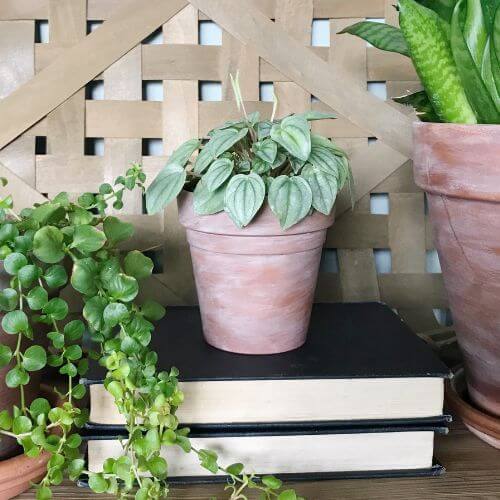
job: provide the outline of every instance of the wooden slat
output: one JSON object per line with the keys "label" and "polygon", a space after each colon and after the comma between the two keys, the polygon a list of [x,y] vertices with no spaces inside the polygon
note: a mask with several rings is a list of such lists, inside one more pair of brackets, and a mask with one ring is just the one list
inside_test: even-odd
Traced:
{"label": "wooden slat", "polygon": [[353,250],[343,249],[338,251],[338,256],[340,271],[342,297],[342,301],[349,302],[380,301],[380,297],[379,288],[372,249],[355,249]]}

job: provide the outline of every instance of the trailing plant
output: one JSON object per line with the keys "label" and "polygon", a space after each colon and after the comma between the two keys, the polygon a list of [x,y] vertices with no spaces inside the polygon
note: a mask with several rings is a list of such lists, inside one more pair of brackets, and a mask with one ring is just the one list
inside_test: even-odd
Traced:
{"label": "trailing plant", "polygon": [[[168,463],[160,454],[161,446],[178,446],[188,453],[197,453],[201,466],[213,473],[222,472],[229,477],[227,488],[232,499],[244,499],[246,488],[259,490],[265,499],[293,500],[298,498],[293,490],[281,490],[282,482],[273,476],[258,477],[245,471],[243,464],[237,463],[225,467],[219,464],[215,451],[193,448],[189,438],[189,429],[181,427],[175,413],[185,398],[178,386],[178,370],[162,371],[157,370],[157,354],[149,349],[154,323],[164,315],[165,309],[158,303],[138,300],[139,283],[151,275],[154,263],[140,251],[121,252],[119,246],[133,235],[133,226],[105,212],[110,204],[116,211],[123,207],[122,198],[126,190],[143,189],[145,176],[140,166],[134,165],[112,185],[101,184],[98,194],[84,193],[73,203],[67,193],[60,193],[53,200],[24,209],[17,215],[12,211],[12,197],[0,198],[0,254],[5,270],[10,276],[10,286],[0,291],[0,308],[4,313],[1,324],[4,332],[17,337],[16,349],[0,344],[0,367],[9,366],[5,384],[20,391],[20,405],[0,411],[0,438],[16,439],[28,457],[38,457],[43,451],[50,454],[46,475],[35,488],[38,500],[51,499],[51,486],[60,484],[65,476],[75,480],[82,475],[87,476],[90,488],[95,492],[140,500],[165,498],[168,494]],[[101,472],[88,472],[79,449],[82,441],[79,431],[87,422],[88,410],[79,407],[76,403],[84,397],[87,388],[77,381],[87,371],[88,359],[81,346],[84,333],[89,332],[93,347],[88,354],[106,368],[105,386],[125,419],[128,437],[122,441],[123,451],[119,458],[107,458]],[[26,401],[25,390],[33,373],[44,369],[47,365],[56,368],[66,379],[65,389],[58,392],[64,403],[56,407],[46,398],[39,397],[31,402]],[[70,317],[68,304],[58,293],[68,284],[80,295],[84,303],[81,317]],[[49,326],[48,348],[34,336],[39,322]]]}
{"label": "trailing plant", "polygon": [[425,90],[394,100],[414,107],[422,121],[474,124],[500,124],[500,0],[399,0],[398,4],[400,28],[368,21],[359,22],[343,30],[342,33],[349,33],[359,36],[380,49],[410,56]]}
{"label": "trailing plant", "polygon": [[[331,212],[337,195],[350,178],[350,170],[345,152],[327,138],[311,133],[310,121],[336,117],[332,115],[313,111],[288,116],[280,120],[274,119],[278,102],[275,98],[273,113],[269,120],[261,120],[258,112],[247,114],[236,75],[232,82],[237,104],[243,119],[228,121],[208,133],[208,143],[198,139],[191,139],[180,146],[171,156],[167,164],[154,180],[146,192],[147,209],[150,214],[160,211],[184,189],[193,192],[194,211],[201,216],[226,211],[239,228],[246,226],[252,221],[267,199],[282,228],[286,230],[315,210],[327,215]],[[191,161],[192,155],[198,151],[195,160]]]}

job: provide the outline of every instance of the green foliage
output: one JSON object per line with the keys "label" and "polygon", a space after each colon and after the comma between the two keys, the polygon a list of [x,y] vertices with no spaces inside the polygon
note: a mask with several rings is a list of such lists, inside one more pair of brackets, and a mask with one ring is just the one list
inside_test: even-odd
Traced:
{"label": "green foliage", "polygon": [[[259,489],[266,498],[278,498],[281,482],[245,474],[243,464],[234,464],[226,469],[218,466],[216,454],[209,450],[197,450],[191,446],[188,428],[180,428],[176,413],[185,398],[178,384],[178,370],[173,368],[168,372],[159,372],[156,367],[158,356],[149,347],[154,328],[153,322],[161,319],[165,313],[164,307],[154,301],[136,302],[140,282],[151,275],[154,262],[139,251],[122,252],[118,246],[133,235],[133,226],[105,213],[108,204],[119,210],[124,191],[143,187],[145,176],[139,166],[134,165],[112,185],[102,184],[98,194],[85,193],[74,204],[64,192],[52,200],[14,215],[9,197],[0,201],[5,216],[0,224],[0,239],[5,271],[11,278],[11,287],[0,291],[0,309],[5,313],[2,319],[2,329],[17,340],[15,348],[0,344],[0,368],[7,367],[6,386],[19,390],[21,405],[0,411],[0,438],[16,439],[27,456],[35,458],[45,451],[51,454],[45,475],[36,486],[36,499],[51,499],[51,486],[60,484],[65,476],[74,481],[87,474],[91,490],[124,498],[158,500],[168,495],[168,463],[160,454],[161,446],[177,446],[187,453],[197,453],[201,465],[213,473],[223,471],[228,477],[233,499],[240,498],[245,487]],[[76,402],[85,396],[86,388],[75,379],[84,376],[88,368],[87,354],[98,360],[107,370],[105,385],[125,419],[129,438],[124,442],[122,456],[105,460],[102,472],[93,473],[85,470],[85,463],[80,451],[82,439],[78,431],[88,420],[88,410],[79,408]],[[24,395],[32,375],[47,365],[56,368],[67,380],[66,388],[60,396],[65,402],[54,408],[47,399],[38,397],[28,404]],[[243,175],[244,198],[248,198],[253,189],[257,194],[251,212],[260,206],[265,194],[265,184],[257,174]],[[68,303],[58,294],[69,282],[83,300],[82,318],[70,314]],[[173,159],[184,166],[199,145],[199,141],[190,141],[173,153]],[[48,347],[40,346],[33,333],[39,329],[37,323],[49,324]],[[239,206],[240,200],[235,196],[236,213],[246,222],[248,200]],[[228,133],[225,141],[215,141],[213,154],[219,156],[230,142]],[[82,347],[86,331],[92,342],[92,350],[85,354]],[[204,206],[212,205],[213,196]]]}
{"label": "green foliage", "polygon": [[[227,122],[209,132],[209,141],[204,145],[197,139],[189,140],[174,151],[167,164],[148,188],[146,194],[146,205],[149,213],[156,213],[178,196],[183,188],[193,192],[194,211],[199,215],[209,215],[226,211],[237,227],[243,228],[251,222],[265,203],[270,200],[270,189],[279,177],[285,177],[296,180],[287,185],[293,186],[286,210],[288,216],[283,215],[285,210],[283,203],[275,211],[284,230],[297,223],[309,214],[311,208],[327,215],[331,212],[337,195],[351,177],[348,163],[345,153],[329,139],[311,134],[310,121],[336,118],[333,114],[314,111],[291,115],[281,119],[261,120],[258,112],[247,115],[236,76],[232,81],[238,107],[243,113],[243,118]],[[317,167],[328,175],[311,175],[311,166]],[[402,44],[402,35],[394,28],[400,35],[392,34],[392,44],[398,35]],[[191,156],[199,149],[198,156],[191,162]],[[312,197],[313,201],[305,211],[306,202]],[[303,169],[308,173],[302,176]]]}
{"label": "green foliage", "polygon": [[500,67],[499,63],[500,43],[500,2],[496,0],[399,0],[398,6],[401,29],[378,23],[362,22],[346,28],[343,32],[360,36],[377,47],[410,56],[426,92],[399,98],[395,101],[413,106],[422,121],[444,122],[473,124],[477,123],[500,124]]}

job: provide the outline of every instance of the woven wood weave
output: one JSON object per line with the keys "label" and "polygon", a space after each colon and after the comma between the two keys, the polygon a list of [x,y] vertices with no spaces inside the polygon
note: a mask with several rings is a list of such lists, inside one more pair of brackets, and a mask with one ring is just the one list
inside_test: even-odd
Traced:
{"label": "woven wood weave", "polygon": [[[112,181],[130,162],[141,161],[150,179],[160,170],[171,151],[187,138],[202,136],[217,123],[237,116],[228,75],[240,70],[242,92],[248,108],[270,116],[272,103],[260,101],[260,83],[272,82],[280,103],[279,115],[311,109],[330,110],[329,106],[311,96],[312,86],[334,102],[336,96],[343,115],[339,119],[313,123],[314,131],[333,138],[352,153],[357,197],[355,209],[350,211],[345,192],[338,204],[338,220],[328,236],[317,295],[320,301],[352,301],[381,300],[397,310],[418,332],[438,328],[432,309],[447,307],[441,275],[426,271],[426,254],[433,249],[423,193],[414,185],[408,156],[410,112],[390,102],[376,114],[370,105],[363,109],[358,98],[349,103],[348,94],[366,90],[368,82],[387,82],[388,98],[419,88],[410,62],[401,56],[382,52],[353,37],[336,35],[341,28],[364,18],[385,18],[393,23],[397,22],[392,0],[201,0],[27,0],[1,0],[0,5],[0,142],[0,174],[9,178],[18,208],[65,190],[75,196],[84,191],[95,192],[99,183]],[[134,193],[126,198],[124,211],[136,227],[135,245],[152,250],[158,267],[142,293],[166,304],[189,304],[197,301],[184,232],[178,223],[175,203],[161,216],[145,216],[141,196]],[[310,46],[313,19],[329,19],[331,36],[330,47],[308,47],[308,52],[290,50],[284,57],[279,46],[294,48],[293,41]],[[223,29],[222,45],[198,45],[199,23],[208,19],[202,11],[210,13]],[[208,81],[222,82],[222,101],[199,101],[199,84]],[[370,195],[388,192],[390,209],[388,214],[370,214]],[[144,81],[162,81],[163,101],[143,101]],[[378,250],[390,250],[392,261],[390,272],[377,273],[374,252]],[[41,20],[49,20],[50,43],[38,43],[34,35]],[[149,139],[162,139],[163,156],[142,155]],[[333,83],[339,74],[339,87],[331,91],[315,80],[315,70],[320,75],[330,72]],[[85,154],[93,138],[104,138],[104,156]],[[104,81],[104,100],[90,100],[88,87]],[[164,36],[160,44],[139,43],[158,27]],[[298,62],[305,65],[317,55],[323,61],[305,71],[291,71]],[[105,21],[88,37],[89,24]],[[263,23],[262,13],[275,24]],[[393,121],[400,118],[405,130]],[[375,141],[374,135],[388,139]]]}

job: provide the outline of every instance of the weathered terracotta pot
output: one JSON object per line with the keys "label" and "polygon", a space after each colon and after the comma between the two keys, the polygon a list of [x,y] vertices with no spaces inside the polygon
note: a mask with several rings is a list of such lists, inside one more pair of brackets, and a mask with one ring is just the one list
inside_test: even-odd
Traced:
{"label": "weathered terracotta pot", "polygon": [[326,237],[326,230],[333,223],[334,215],[325,216],[316,212],[288,230],[283,231],[267,203],[252,222],[245,228],[239,229],[225,212],[207,216],[199,216],[194,213],[191,193],[183,193],[179,200],[179,218],[187,230],[205,338],[209,344],[223,350],[245,354],[272,354],[292,350],[301,346],[306,338],[323,245]]}
{"label": "weathered terracotta pot", "polygon": [[479,407],[500,418],[500,125],[466,125],[417,123],[414,128],[414,171],[416,183],[428,193],[429,210],[434,232],[434,236],[459,343],[464,356],[467,384],[471,400]]}

